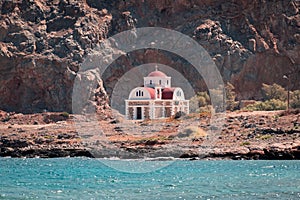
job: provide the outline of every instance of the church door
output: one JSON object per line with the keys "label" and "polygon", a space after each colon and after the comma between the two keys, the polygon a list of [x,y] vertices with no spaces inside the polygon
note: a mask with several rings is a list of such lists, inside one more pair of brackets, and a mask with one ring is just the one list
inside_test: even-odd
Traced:
{"label": "church door", "polygon": [[142,108],[141,107],[137,107],[136,110],[136,119],[138,120],[142,119]]}

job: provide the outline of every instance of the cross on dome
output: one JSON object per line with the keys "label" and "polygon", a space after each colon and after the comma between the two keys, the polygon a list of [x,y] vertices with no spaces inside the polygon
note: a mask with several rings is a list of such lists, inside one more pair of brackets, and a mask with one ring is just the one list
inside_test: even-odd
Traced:
{"label": "cross on dome", "polygon": [[158,66],[156,64],[155,66],[155,70],[149,73],[147,77],[160,77],[167,78],[167,75],[164,73],[158,70]]}

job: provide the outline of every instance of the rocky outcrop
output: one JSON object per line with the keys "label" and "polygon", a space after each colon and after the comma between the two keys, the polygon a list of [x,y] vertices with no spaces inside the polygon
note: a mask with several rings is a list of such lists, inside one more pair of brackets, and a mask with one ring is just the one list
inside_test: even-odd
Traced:
{"label": "rocky outcrop", "polygon": [[90,152],[84,149],[34,149],[26,150],[16,149],[1,147],[0,156],[5,157],[23,157],[32,158],[36,157],[45,158],[67,157],[90,157],[94,157]]}
{"label": "rocky outcrop", "polygon": [[[56,0],[52,1],[42,0],[6,0],[0,2],[1,13],[0,18],[0,108],[8,111],[29,112],[39,112],[44,110],[55,111],[72,111],[71,103],[72,89],[75,77],[86,55],[98,45],[100,41],[122,31],[138,27],[156,26],[174,29],[192,37],[207,50],[220,70],[225,81],[230,81],[235,87],[239,99],[258,99],[262,97],[259,91],[263,82],[269,84],[275,82],[286,87],[289,83],[281,77],[285,74],[289,76],[292,84],[292,89],[300,89],[300,75],[300,38],[299,31],[300,25],[299,0],[286,1],[236,0],[232,1],[210,0],[197,1],[193,0],[167,1],[153,0],[149,1],[131,0],[127,1],[81,0],[76,1],[68,0]],[[205,84],[200,76],[195,76],[194,69],[186,61],[167,52],[146,50],[132,52],[122,57],[109,67],[102,77],[106,91],[110,96],[117,80],[132,67],[149,62],[159,62],[170,66],[182,73],[196,90],[205,90]],[[103,87],[100,84],[95,93],[101,111],[107,108],[108,99]]]}
{"label": "rocky outcrop", "polygon": [[0,85],[0,91],[1,95],[0,100],[1,108],[9,111],[28,112],[40,112],[45,110],[56,111],[66,111],[71,112],[71,97],[74,79],[78,70],[80,64],[83,60],[84,56],[101,40],[107,37],[111,16],[106,10],[99,10],[91,8],[83,1],[45,1],[41,0],[29,1],[14,1],[2,1],[0,4],[1,9],[0,26],[0,66],[1,70]]}

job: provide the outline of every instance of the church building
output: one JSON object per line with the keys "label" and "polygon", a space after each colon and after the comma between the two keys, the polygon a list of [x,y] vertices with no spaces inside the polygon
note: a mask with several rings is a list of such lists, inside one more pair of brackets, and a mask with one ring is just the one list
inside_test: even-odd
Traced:
{"label": "church building", "polygon": [[177,87],[171,87],[171,78],[164,73],[158,70],[156,65],[156,70],[148,74],[148,76],[144,78],[144,85],[141,87],[137,87],[132,90],[129,95],[129,99],[125,101],[125,109],[126,118],[130,120],[135,120],[154,119],[165,118],[170,117],[181,111],[187,114],[189,113],[189,100],[185,100],[184,92],[181,88]]}

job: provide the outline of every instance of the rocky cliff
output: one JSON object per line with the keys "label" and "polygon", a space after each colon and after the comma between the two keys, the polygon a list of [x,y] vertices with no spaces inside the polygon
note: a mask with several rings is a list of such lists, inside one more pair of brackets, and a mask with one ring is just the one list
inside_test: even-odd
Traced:
{"label": "rocky cliff", "polygon": [[[256,99],[260,98],[259,90],[262,83],[279,83],[287,88],[288,82],[281,76],[288,75],[291,81],[293,89],[300,89],[300,2],[296,0],[287,1],[283,0],[234,0],[230,1],[216,0],[118,0],[114,1],[96,0],[0,0],[0,7],[0,108],[8,111],[27,112],[37,112],[45,110],[54,111],[66,111],[71,112],[71,99],[73,83],[81,63],[100,41],[122,31],[134,28],[151,26],[170,28],[192,37],[207,50],[216,63],[222,74],[224,81],[230,81],[235,87],[239,99]],[[174,56],[167,52],[150,50],[140,50],[121,57],[109,67],[102,77],[105,88],[109,96],[118,79],[131,68],[140,64],[157,61],[175,68],[185,76],[197,90],[202,90],[206,87],[200,77],[191,76],[193,69],[183,60],[179,58],[174,60]],[[97,89],[104,94],[99,104],[107,104],[104,88]]]}

